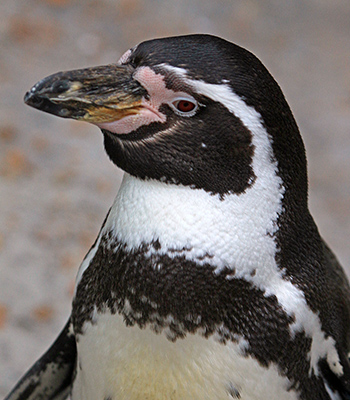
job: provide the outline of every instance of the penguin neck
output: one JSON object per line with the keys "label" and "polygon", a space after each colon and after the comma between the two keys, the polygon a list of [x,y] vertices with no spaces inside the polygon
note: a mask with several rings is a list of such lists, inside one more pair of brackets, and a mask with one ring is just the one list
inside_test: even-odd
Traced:
{"label": "penguin neck", "polygon": [[182,256],[203,265],[211,264],[218,273],[225,268],[230,268],[240,275],[253,274],[260,268],[266,269],[268,265],[276,271],[275,255],[276,247],[274,236],[277,229],[277,220],[282,210],[283,187],[281,180],[272,168],[270,177],[258,177],[252,186],[240,195],[229,194],[222,200],[219,195],[212,195],[202,189],[193,189],[187,186],[170,184],[154,180],[145,180],[126,174],[101,234],[108,236],[108,247],[113,248],[122,245],[129,251],[138,250],[143,247],[150,257],[155,252],[173,257]]}

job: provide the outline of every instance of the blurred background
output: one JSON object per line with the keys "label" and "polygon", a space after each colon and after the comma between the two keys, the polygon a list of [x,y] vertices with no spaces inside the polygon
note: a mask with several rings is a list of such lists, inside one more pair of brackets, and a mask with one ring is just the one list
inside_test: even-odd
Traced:
{"label": "blurred background", "polygon": [[116,62],[124,51],[143,40],[156,37],[193,33],[209,33],[221,36],[251,50],[260,58],[280,84],[297,120],[305,142],[309,163],[310,207],[322,234],[338,256],[345,268],[350,271],[350,48],[350,2],[346,0],[161,0],[1,0],[0,5],[0,397],[4,396],[22,374],[52,342],[63,326],[69,314],[75,275],[82,259],[94,240],[118,189],[122,174],[108,159],[103,150],[102,136],[97,128],[41,113],[24,105],[22,96],[39,79],[58,71]]}

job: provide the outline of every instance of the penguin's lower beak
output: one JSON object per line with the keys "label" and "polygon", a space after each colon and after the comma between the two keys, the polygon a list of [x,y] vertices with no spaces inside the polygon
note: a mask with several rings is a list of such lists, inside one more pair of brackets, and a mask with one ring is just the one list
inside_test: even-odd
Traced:
{"label": "penguin's lower beak", "polygon": [[137,114],[141,106],[141,100],[148,93],[133,77],[134,69],[130,66],[112,65],[102,66],[57,73],[47,77],[40,81],[25,95],[24,100],[26,104],[40,110],[65,118],[69,118],[94,123],[112,122],[132,114]]}

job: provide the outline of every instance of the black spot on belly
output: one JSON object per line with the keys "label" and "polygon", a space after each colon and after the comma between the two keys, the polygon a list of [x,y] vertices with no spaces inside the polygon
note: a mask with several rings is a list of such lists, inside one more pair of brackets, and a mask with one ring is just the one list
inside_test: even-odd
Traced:
{"label": "black spot on belly", "polygon": [[230,396],[234,399],[240,399],[241,397],[239,390],[231,383],[230,383],[227,390]]}

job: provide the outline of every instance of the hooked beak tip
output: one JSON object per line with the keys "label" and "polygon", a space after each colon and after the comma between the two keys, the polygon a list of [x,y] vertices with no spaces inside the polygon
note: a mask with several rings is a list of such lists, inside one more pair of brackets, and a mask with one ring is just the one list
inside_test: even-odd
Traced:
{"label": "hooked beak tip", "polygon": [[145,95],[146,91],[138,82],[133,79],[133,71],[128,67],[116,65],[110,65],[108,66],[103,66],[56,73],[41,80],[28,91],[24,97],[24,102],[28,105],[37,109],[65,118],[70,118],[93,123],[108,122],[122,118],[126,115],[136,112],[140,106],[141,100]]}
{"label": "hooked beak tip", "polygon": [[42,104],[43,100],[40,96],[38,96],[35,90],[34,91],[35,87],[34,86],[31,90],[27,91],[24,97],[24,100],[25,104],[30,105],[28,106],[38,107]]}

